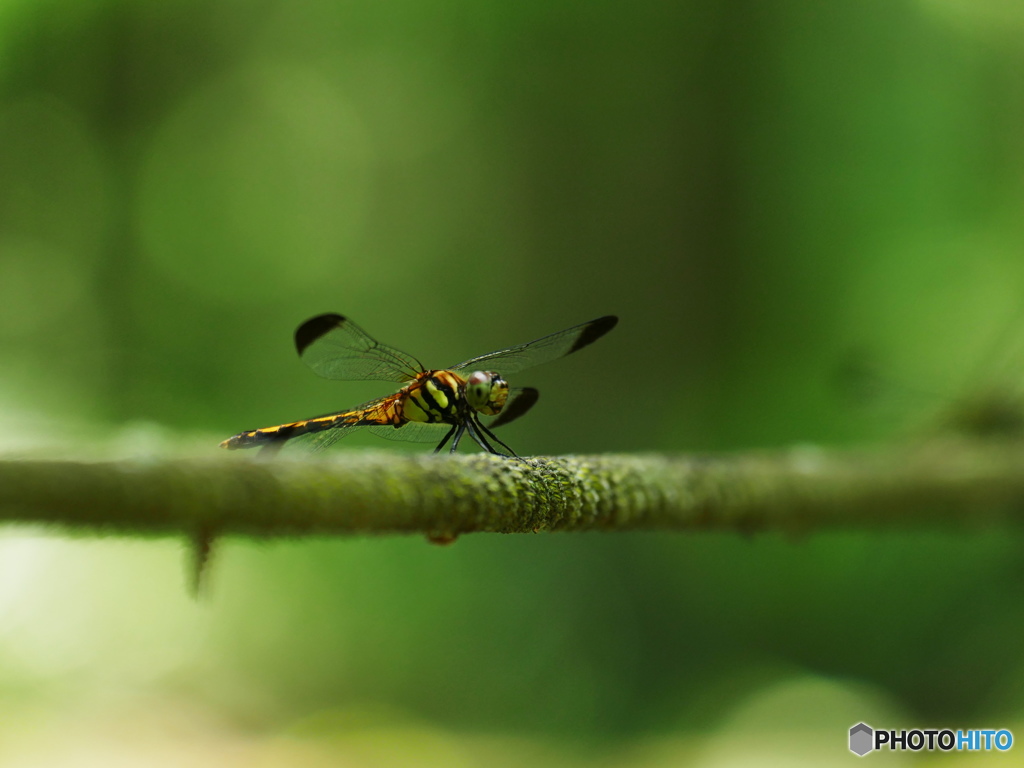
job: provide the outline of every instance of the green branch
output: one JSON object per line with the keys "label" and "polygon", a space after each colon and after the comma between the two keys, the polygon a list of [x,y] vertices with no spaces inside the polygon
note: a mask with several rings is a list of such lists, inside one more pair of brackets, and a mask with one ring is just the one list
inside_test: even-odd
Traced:
{"label": "green branch", "polygon": [[139,534],[183,533],[196,538],[202,551],[213,537],[225,534],[253,535],[420,533],[441,541],[468,532],[524,533],[541,531],[640,530],[814,531],[818,530],[974,526],[981,522],[1024,522],[1024,441],[948,438],[907,446],[858,451],[836,451],[805,447],[776,452],[715,456],[615,455],[507,459],[488,455],[442,456],[355,451],[316,461],[256,460],[234,454],[203,459],[96,462],[0,460],[0,521],[56,524],[76,531]]}

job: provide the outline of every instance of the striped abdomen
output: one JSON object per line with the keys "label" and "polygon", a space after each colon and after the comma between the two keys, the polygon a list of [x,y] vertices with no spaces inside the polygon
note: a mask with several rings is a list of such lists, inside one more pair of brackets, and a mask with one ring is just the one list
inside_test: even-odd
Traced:
{"label": "striped abdomen", "polygon": [[463,401],[463,379],[448,371],[421,372],[414,381],[396,393],[353,410],[260,429],[245,431],[222,442],[221,447],[231,449],[254,447],[273,442],[281,442],[306,434],[336,428],[371,425],[400,427],[410,421],[426,423],[457,423],[460,405]]}
{"label": "striped abdomen", "polygon": [[374,425],[398,425],[406,422],[400,415],[400,392],[356,410],[323,416],[281,425],[242,432],[222,442],[221,447],[231,449],[253,447],[273,442],[280,442],[309,433],[347,426]]}

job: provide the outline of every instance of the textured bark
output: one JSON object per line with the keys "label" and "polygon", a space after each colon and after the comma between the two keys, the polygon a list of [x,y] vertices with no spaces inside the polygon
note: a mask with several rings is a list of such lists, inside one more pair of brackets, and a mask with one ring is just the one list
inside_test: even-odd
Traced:
{"label": "textured bark", "polygon": [[234,454],[207,459],[94,462],[0,460],[0,520],[55,524],[76,532],[114,532],[143,535],[183,533],[196,539],[199,549],[224,533],[260,536],[323,534],[420,533],[442,541],[464,533],[610,530],[774,530],[807,532],[828,529],[971,527],[1024,521],[1024,440],[947,439],[851,452],[802,447],[778,452],[715,456],[611,455],[508,459],[488,455],[442,456],[373,452],[340,453],[328,460],[256,460]]}

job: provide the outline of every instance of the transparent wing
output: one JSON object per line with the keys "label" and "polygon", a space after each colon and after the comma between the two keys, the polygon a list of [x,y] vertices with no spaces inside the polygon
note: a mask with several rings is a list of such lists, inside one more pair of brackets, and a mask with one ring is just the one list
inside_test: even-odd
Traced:
{"label": "transparent wing", "polygon": [[397,428],[390,426],[369,426],[369,431],[378,436],[391,440],[426,443],[438,443],[451,428],[452,424],[440,423],[430,423],[409,422]]}
{"label": "transparent wing", "polygon": [[294,438],[290,442],[310,452],[321,452],[352,433],[358,428],[366,429],[376,435],[392,440],[426,443],[439,443],[451,426],[447,424],[431,424],[410,422],[398,428],[388,425],[343,425],[323,431]]}
{"label": "transparent wing", "polygon": [[354,433],[356,425],[340,425],[331,429],[298,437],[289,442],[309,452],[321,452],[341,439]]}
{"label": "transparent wing", "polygon": [[340,380],[380,380],[403,383],[409,381],[425,368],[415,357],[377,341],[346,317],[336,314],[323,314],[306,321],[295,331],[295,344],[301,359],[316,373],[324,378]]}
{"label": "transparent wing", "polygon": [[526,343],[470,359],[451,367],[449,370],[455,371],[467,369],[477,370],[492,369],[504,375],[518,372],[568,355],[593,343],[614,328],[618,321],[617,316],[605,316]]}
{"label": "transparent wing", "polygon": [[[413,425],[409,424],[396,429],[390,426],[359,426],[379,436],[394,440],[427,443],[439,443],[451,425]],[[318,453],[327,449],[342,439],[354,433],[357,425],[344,425],[328,430],[305,435],[289,440],[286,445],[290,454],[293,448],[299,452]]]}
{"label": "transparent wing", "polygon": [[[311,452],[320,452],[359,429],[364,429],[378,436],[393,440],[411,442],[438,443],[450,428],[450,424],[432,424],[413,422],[408,422],[397,428],[389,424],[349,424],[341,423],[324,430],[305,434],[289,439],[288,443],[293,444]],[[375,406],[386,401],[386,398],[378,401],[371,401],[356,409],[366,408],[370,411]],[[322,418],[329,418],[334,414],[330,414]]]}

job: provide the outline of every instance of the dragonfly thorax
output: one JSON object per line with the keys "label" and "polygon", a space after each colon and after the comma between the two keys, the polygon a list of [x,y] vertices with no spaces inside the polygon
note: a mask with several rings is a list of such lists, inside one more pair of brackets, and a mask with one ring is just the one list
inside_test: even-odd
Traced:
{"label": "dragonfly thorax", "polygon": [[486,415],[496,415],[502,410],[508,397],[509,388],[507,382],[497,373],[490,371],[476,371],[471,374],[466,381],[465,391],[467,400],[471,407]]}

